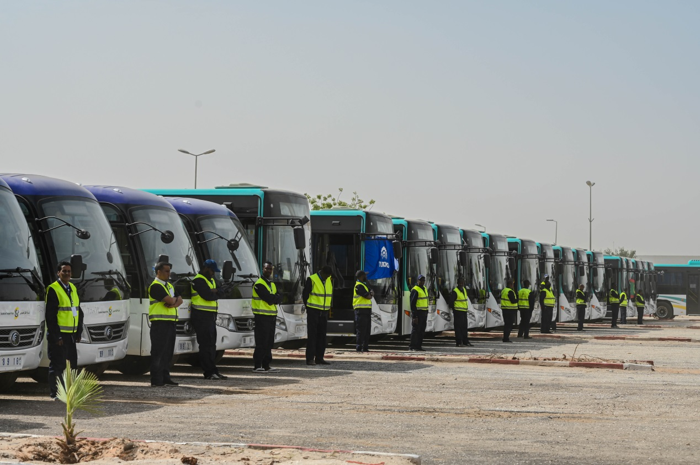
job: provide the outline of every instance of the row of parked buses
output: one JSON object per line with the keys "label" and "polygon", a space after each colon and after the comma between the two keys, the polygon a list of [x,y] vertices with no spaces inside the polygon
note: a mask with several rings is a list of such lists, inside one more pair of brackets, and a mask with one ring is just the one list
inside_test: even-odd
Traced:
{"label": "row of parked buses", "polygon": [[[504,325],[499,296],[509,280],[515,280],[517,292],[526,280],[536,292],[545,274],[550,276],[559,302],[552,319],[563,322],[576,320],[575,289],[582,283],[590,295],[585,319],[598,320],[606,316],[608,290],[613,286],[631,296],[639,289],[645,293],[648,314],[656,312],[654,267],[650,263],[496,234],[492,234],[421,220],[393,217],[377,212],[348,209],[311,211],[306,195],[245,184],[223,186],[212,189],[139,190],[115,186],[82,185],[38,175],[2,174],[0,178],[0,388],[7,388],[22,373],[44,382],[48,360],[45,344],[44,289],[55,280],[57,263],[69,260],[85,317],[82,337],[78,344],[78,364],[100,374],[109,366],[127,374],[144,374],[151,366],[147,290],[155,275],[154,266],[159,260],[172,263],[171,281],[183,298],[178,317],[175,357],[190,362],[198,349],[190,318],[191,281],[205,259],[215,259],[222,269],[219,279],[225,295],[219,302],[217,322],[217,351],[221,357],[226,349],[253,346],[252,287],[265,260],[274,264],[273,280],[284,297],[277,314],[275,344],[285,347],[300,348],[306,337],[306,317],[302,299],[303,286],[309,274],[327,264],[333,270],[334,302],[327,329],[331,338],[354,334],[353,291],[356,270],[378,269],[368,281],[374,291],[371,334],[376,337],[391,334],[406,336],[411,330],[409,295],[418,275],[425,275],[430,304],[427,332],[440,332],[454,328],[447,296],[463,276],[471,304],[469,328],[491,329]],[[537,303],[530,324],[539,324],[541,312]],[[629,315],[637,314],[630,299]]]}

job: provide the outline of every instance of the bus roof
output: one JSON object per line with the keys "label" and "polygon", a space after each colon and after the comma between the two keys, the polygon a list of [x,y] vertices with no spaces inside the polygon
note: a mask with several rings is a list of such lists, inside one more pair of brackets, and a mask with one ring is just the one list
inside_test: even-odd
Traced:
{"label": "bus roof", "polygon": [[89,198],[95,201],[95,197],[85,188],[76,183],[59,179],[38,175],[13,173],[0,175],[16,195],[33,196],[35,195],[44,196],[52,195],[57,196],[68,196]]}
{"label": "bus roof", "polygon": [[230,216],[236,218],[235,214],[223,205],[203,200],[179,197],[165,197],[165,200],[169,202],[179,213],[186,215],[207,215]]}
{"label": "bus roof", "polygon": [[101,202],[106,202],[114,204],[146,205],[151,206],[164,207],[169,209],[173,209],[172,205],[162,197],[153,194],[142,190],[116,186],[93,185],[84,186]]}
{"label": "bus roof", "polygon": [[[700,268],[700,263],[690,263],[686,264],[655,264],[654,266],[655,268],[664,267],[685,268]],[[695,260],[690,260],[693,261]]]}
{"label": "bus roof", "polygon": [[312,216],[345,216],[343,217],[352,216],[360,216],[365,219],[367,211],[356,209],[347,209],[341,208],[337,209],[333,209],[315,210],[310,211]]}

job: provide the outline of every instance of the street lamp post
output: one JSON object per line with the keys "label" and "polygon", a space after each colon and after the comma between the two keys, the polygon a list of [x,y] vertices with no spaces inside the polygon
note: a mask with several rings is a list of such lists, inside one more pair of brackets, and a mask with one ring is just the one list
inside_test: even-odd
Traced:
{"label": "street lamp post", "polygon": [[554,245],[557,245],[558,233],[558,223],[556,220],[552,219],[547,219],[546,221],[555,223],[555,238]]}
{"label": "street lamp post", "polygon": [[586,183],[589,187],[589,223],[589,250],[593,251],[592,250],[592,224],[593,220],[592,215],[592,188],[595,184],[595,182],[587,181],[586,181]]}
{"label": "street lamp post", "polygon": [[199,154],[195,154],[191,153],[190,152],[183,149],[178,149],[179,152],[187,154],[195,157],[195,170],[194,187],[196,190],[197,186],[197,177],[198,161],[198,157],[199,157],[203,155],[210,154],[215,152],[215,149],[212,149],[205,152]]}
{"label": "street lamp post", "polygon": [[480,224],[475,224],[475,226],[483,228],[483,231],[481,232],[485,232],[486,230],[485,226],[484,226]]}

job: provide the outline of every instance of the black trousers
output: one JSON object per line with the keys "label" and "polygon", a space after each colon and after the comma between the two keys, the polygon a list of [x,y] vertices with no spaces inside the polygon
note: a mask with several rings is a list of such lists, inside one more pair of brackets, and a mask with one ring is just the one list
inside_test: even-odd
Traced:
{"label": "black trousers", "polygon": [[253,356],[254,368],[261,368],[268,369],[272,360],[272,350],[274,343],[274,338],[276,326],[276,315],[268,315],[254,314],[255,324],[254,330],[255,344],[255,348]]}
{"label": "black trousers", "polygon": [[521,320],[519,325],[518,332],[518,337],[529,337],[530,326],[533,310],[527,309],[519,309]]}
{"label": "black trousers", "polygon": [[637,307],[637,323],[638,325],[642,325],[643,324],[644,308],[645,307]]}
{"label": "black trousers", "polygon": [[356,350],[361,351],[368,351],[369,340],[371,333],[371,309],[365,309],[361,310],[355,310]]}
{"label": "black trousers", "polygon": [[218,372],[216,365],[216,342],[217,338],[216,323],[217,312],[213,312],[197,310],[192,310],[191,315],[191,322],[194,328],[199,348],[199,362],[205,376],[210,376]]}
{"label": "black trousers", "polygon": [[173,356],[176,339],[176,323],[173,321],[160,321],[156,320],[151,322],[150,334],[151,344],[151,384],[161,384],[170,379],[170,373],[169,369]]}
{"label": "black trousers", "polygon": [[618,314],[620,309],[619,308],[619,303],[610,303],[609,306],[611,308],[612,318],[611,326],[616,326],[617,324]]}
{"label": "black trousers", "polygon": [[457,345],[465,344],[469,342],[468,335],[468,312],[464,311],[455,310],[453,313],[454,319],[454,323],[455,341]]}
{"label": "black trousers", "polygon": [[308,336],[306,350],[306,361],[310,362],[314,361],[318,362],[324,359],[326,347],[326,340],[328,316],[328,311],[313,309],[307,307],[307,324]]}
{"label": "black trousers", "polygon": [[627,306],[625,306],[619,305],[619,320],[621,324],[627,324]]}
{"label": "black trousers", "polygon": [[543,306],[541,312],[541,319],[540,332],[545,333],[550,332],[551,322],[553,315],[553,307]]}
{"label": "black trousers", "polygon": [[48,343],[48,355],[50,362],[48,372],[48,378],[49,388],[51,396],[56,396],[57,392],[57,384],[59,380],[66,368],[66,362],[69,361],[71,365],[71,369],[77,369],[77,353],[75,337],[73,334],[63,333],[62,336],[63,344],[59,346],[58,343]]}
{"label": "black trousers", "polygon": [[510,334],[517,320],[517,315],[518,309],[502,309],[503,313],[504,324],[503,335],[503,341],[507,341],[510,340]]}
{"label": "black trousers", "polygon": [[415,315],[418,321],[412,323],[412,328],[410,344],[409,348],[417,350],[422,349],[422,345],[427,324],[428,312],[427,310],[420,310],[415,312]]}
{"label": "black trousers", "polygon": [[586,305],[577,305],[576,308],[577,308],[578,330],[582,330],[585,318],[585,315]]}

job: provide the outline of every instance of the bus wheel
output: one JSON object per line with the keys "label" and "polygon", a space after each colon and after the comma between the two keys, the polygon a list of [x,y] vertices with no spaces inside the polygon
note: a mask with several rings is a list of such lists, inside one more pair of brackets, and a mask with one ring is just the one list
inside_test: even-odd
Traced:
{"label": "bus wheel", "polygon": [[292,350],[297,350],[306,347],[307,340],[305,339],[297,339],[295,340],[289,340],[284,342],[280,344],[280,347],[285,349]]}
{"label": "bus wheel", "polygon": [[673,319],[674,315],[672,306],[666,303],[657,303],[657,309],[656,314],[659,319]]}
{"label": "bus wheel", "polygon": [[89,365],[85,367],[85,371],[86,370],[94,374],[98,377],[102,376],[109,366],[111,364],[108,362],[101,362],[103,363],[98,363],[93,365]]}
{"label": "bus wheel", "polygon": [[30,377],[35,381],[38,383],[47,383],[48,385],[48,367],[39,367],[37,368],[31,372]]}
{"label": "bus wheel", "polygon": [[0,374],[0,391],[6,391],[10,389],[14,384],[20,372],[12,372],[10,373],[4,373]]}
{"label": "bus wheel", "polygon": [[128,356],[120,362],[115,368],[122,373],[126,375],[142,375],[146,373],[150,370],[150,364],[151,360],[150,356],[146,356],[142,357],[138,356]]}

